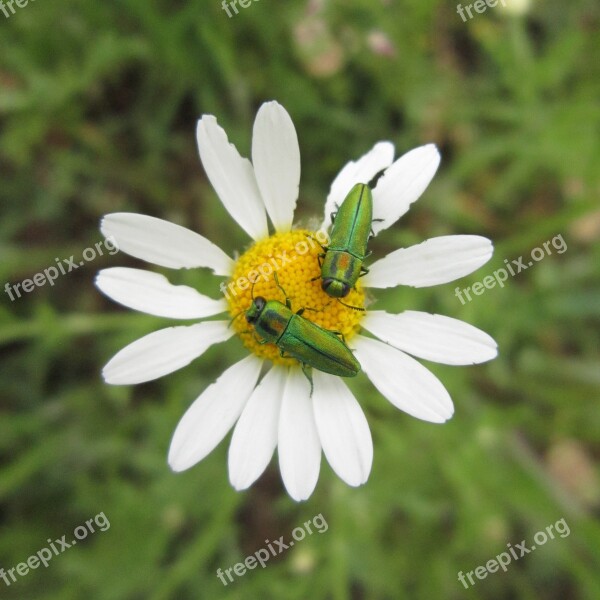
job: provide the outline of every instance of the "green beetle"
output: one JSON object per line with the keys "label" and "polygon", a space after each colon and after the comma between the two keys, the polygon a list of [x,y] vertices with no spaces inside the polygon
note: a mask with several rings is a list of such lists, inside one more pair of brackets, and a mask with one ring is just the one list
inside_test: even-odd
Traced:
{"label": "green beetle", "polygon": [[301,316],[305,309],[301,309],[295,313],[291,309],[290,299],[286,297],[286,304],[273,300],[267,300],[263,297],[259,296],[253,299],[252,304],[245,314],[246,320],[263,339],[260,343],[273,343],[277,345],[283,358],[285,353],[301,362],[305,371],[307,365],[327,373],[343,377],[355,377],[362,368],[351,351],[335,332],[324,329]]}
{"label": "green beetle", "polygon": [[367,250],[367,246],[371,233],[373,209],[373,202],[371,190],[367,184],[358,183],[350,191],[336,213],[332,217],[333,223],[329,245],[322,248],[325,252],[319,255],[319,261],[321,268],[322,290],[330,296],[338,299],[347,296],[356,283],[359,277],[369,272],[362,264],[365,258],[371,254]]}

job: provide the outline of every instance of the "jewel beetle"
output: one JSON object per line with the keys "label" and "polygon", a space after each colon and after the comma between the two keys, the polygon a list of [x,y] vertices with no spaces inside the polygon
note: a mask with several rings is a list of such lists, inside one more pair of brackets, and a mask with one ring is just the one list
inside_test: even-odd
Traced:
{"label": "jewel beetle", "polygon": [[[266,300],[262,295],[252,299],[252,303],[245,314],[246,320],[263,339],[258,343],[275,343],[279,349],[282,357],[292,357],[302,363],[304,371],[309,366],[330,374],[345,377],[352,377],[357,375],[361,369],[360,364],[338,333],[323,328],[301,316],[305,309],[301,309],[294,313],[291,308],[291,303],[287,295],[285,304],[276,300]],[[285,293],[277,281],[278,286]]]}
{"label": "jewel beetle", "polygon": [[370,187],[366,184],[358,183],[349,192],[336,213],[332,214],[333,222],[329,244],[323,247],[324,253],[318,255],[321,271],[321,286],[324,292],[330,296],[338,299],[346,296],[355,285],[359,277],[367,273],[368,269],[363,266],[363,260],[371,254],[367,250],[367,245],[372,232],[373,201]]}

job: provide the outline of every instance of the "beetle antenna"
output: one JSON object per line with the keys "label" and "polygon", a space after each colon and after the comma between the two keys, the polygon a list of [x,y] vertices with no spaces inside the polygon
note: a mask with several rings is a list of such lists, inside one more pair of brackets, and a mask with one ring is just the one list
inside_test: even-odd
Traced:
{"label": "beetle antenna", "polygon": [[251,292],[251,297],[253,304],[255,299],[254,296],[254,287],[256,283],[258,278],[255,278],[253,282],[252,281]]}
{"label": "beetle antenna", "polygon": [[351,309],[358,311],[364,312],[365,310],[365,308],[353,306],[345,303],[338,298],[337,301],[341,304]]}
{"label": "beetle antenna", "polygon": [[288,297],[289,298],[284,288],[280,285],[277,273],[276,272],[272,275],[274,275],[274,279],[278,288],[280,289],[287,301]]}
{"label": "beetle antenna", "polygon": [[229,322],[228,327],[231,327],[232,323],[241,315],[247,311],[244,310],[242,310],[236,314]]}

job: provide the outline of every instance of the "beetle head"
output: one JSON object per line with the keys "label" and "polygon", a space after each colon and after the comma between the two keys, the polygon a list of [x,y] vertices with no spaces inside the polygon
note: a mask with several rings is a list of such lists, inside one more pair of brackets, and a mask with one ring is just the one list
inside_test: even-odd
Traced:
{"label": "beetle head", "polygon": [[343,282],[336,279],[330,278],[326,278],[322,280],[322,289],[330,296],[334,297],[339,298],[347,296],[351,289],[349,285]]}
{"label": "beetle head", "polygon": [[256,322],[260,316],[267,302],[264,297],[259,296],[254,298],[251,306],[246,312],[246,319],[249,324],[252,324]]}

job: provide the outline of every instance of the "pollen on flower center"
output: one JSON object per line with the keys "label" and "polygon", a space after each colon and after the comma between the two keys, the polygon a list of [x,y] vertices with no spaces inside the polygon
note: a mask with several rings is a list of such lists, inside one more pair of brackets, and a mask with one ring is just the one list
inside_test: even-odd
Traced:
{"label": "pollen on flower center", "polygon": [[[229,311],[232,317],[236,317],[232,324],[245,346],[257,356],[270,359],[275,363],[288,366],[298,364],[294,358],[281,358],[279,348],[274,343],[260,344],[252,326],[247,323],[243,315],[252,304],[252,297],[262,296],[267,300],[275,300],[285,303],[285,295],[277,286],[273,274],[277,273],[279,283],[291,301],[291,308],[294,313],[302,308],[306,309],[301,316],[326,329],[342,333],[347,341],[358,331],[363,312],[345,306],[322,291],[318,255],[323,252],[316,233],[308,230],[297,230],[285,233],[279,233],[256,243],[237,260],[233,274],[225,289],[225,295],[229,303]],[[343,300],[346,305],[364,308],[365,296],[359,279],[356,286]]]}

